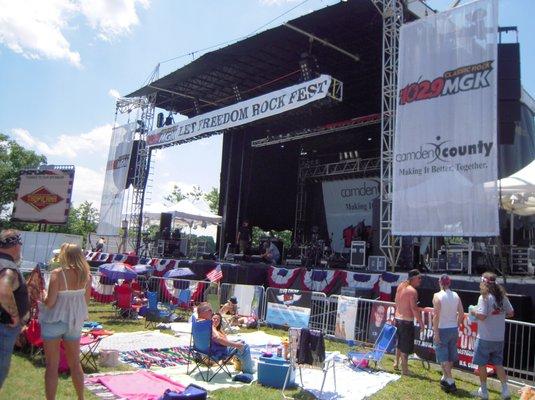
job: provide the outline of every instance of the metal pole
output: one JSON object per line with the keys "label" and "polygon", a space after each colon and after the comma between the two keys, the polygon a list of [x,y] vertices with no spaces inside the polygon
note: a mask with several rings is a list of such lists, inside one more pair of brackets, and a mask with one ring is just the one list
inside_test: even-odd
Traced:
{"label": "metal pole", "polygon": [[472,273],[472,256],[473,246],[472,237],[469,237],[468,250],[468,274],[471,275]]}
{"label": "metal pole", "polygon": [[510,244],[511,248],[513,247],[514,237],[514,215],[511,211],[510,216]]}

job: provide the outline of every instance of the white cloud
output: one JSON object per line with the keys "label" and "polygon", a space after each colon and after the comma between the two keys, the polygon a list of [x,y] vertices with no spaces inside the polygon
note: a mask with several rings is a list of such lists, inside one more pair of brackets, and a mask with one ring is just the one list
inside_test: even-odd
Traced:
{"label": "white cloud", "polygon": [[101,196],[104,183],[104,176],[105,178],[104,168],[97,170],[78,165],[75,168],[75,176],[73,188],[73,202],[76,206],[85,201],[91,202],[95,208],[100,209]]}
{"label": "white cloud", "polygon": [[99,37],[104,40],[110,40],[116,37],[129,33],[132,26],[137,25],[139,20],[136,10],[136,4],[138,3],[146,9],[149,5],[149,0],[116,0],[112,1],[106,0],[84,0],[80,2],[80,9],[82,13],[87,19],[91,27],[99,32]]}
{"label": "white cloud", "polygon": [[132,27],[139,23],[136,6],[140,4],[143,8],[148,8],[149,0],[26,0],[22,1],[6,0],[0,0],[0,42],[13,51],[29,59],[42,59],[65,60],[77,67],[81,67],[81,57],[79,52],[71,49],[69,42],[63,32],[76,26],[74,20],[80,14],[84,16],[91,27],[96,30],[100,38],[108,41],[130,32]]}
{"label": "white cloud", "polygon": [[12,129],[12,134],[23,143],[25,147],[33,150],[50,158],[51,156],[60,157],[64,157],[70,160],[73,160],[82,155],[93,154],[103,154],[107,155],[112,131],[112,124],[108,124],[93,128],[90,132],[72,135],[62,134],[56,138],[47,143],[35,137],[26,130],[21,128]]}
{"label": "white cloud", "polygon": [[70,45],[61,30],[67,26],[66,22],[75,12],[76,6],[68,0],[50,0],[46,1],[38,0],[15,1],[9,0],[0,0],[0,42],[13,51],[20,54],[29,59],[38,59],[42,58],[66,60],[77,67],[81,67],[81,58],[79,53],[70,49]]}
{"label": "white cloud", "polygon": [[117,99],[117,98],[121,97],[119,91],[113,88],[108,91],[108,95],[113,98]]}

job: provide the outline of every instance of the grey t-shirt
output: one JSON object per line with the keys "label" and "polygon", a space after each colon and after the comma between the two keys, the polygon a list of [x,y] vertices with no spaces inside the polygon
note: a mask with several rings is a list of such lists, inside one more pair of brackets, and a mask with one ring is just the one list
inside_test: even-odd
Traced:
{"label": "grey t-shirt", "polygon": [[488,294],[486,298],[479,296],[477,307],[477,313],[486,315],[488,317],[484,320],[478,320],[478,332],[477,337],[484,340],[491,341],[496,341],[500,342],[504,340],[505,326],[505,318],[506,314],[513,312],[513,307],[506,296],[503,300],[503,305],[501,309],[497,306],[495,298],[492,294]]}

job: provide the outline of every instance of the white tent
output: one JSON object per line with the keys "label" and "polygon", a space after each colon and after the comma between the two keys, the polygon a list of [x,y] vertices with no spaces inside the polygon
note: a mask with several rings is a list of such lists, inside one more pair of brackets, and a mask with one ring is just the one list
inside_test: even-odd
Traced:
{"label": "white tent", "polygon": [[[199,226],[204,228],[210,225],[219,225],[221,222],[221,217],[212,213],[207,210],[207,206],[202,208],[192,203],[189,200],[185,199],[176,204],[166,205],[158,203],[152,204],[144,209],[144,223],[149,224],[153,222],[159,225],[161,213],[172,213],[173,224],[176,226]],[[203,203],[200,204],[202,207]]]}
{"label": "white tent", "polygon": [[523,216],[535,215],[535,159],[530,164],[508,177],[502,179],[497,182],[501,197],[501,207],[511,213]]}

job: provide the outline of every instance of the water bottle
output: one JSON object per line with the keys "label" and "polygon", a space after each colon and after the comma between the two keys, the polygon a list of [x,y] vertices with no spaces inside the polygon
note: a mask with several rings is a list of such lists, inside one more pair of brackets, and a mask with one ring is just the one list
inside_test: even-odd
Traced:
{"label": "water bottle", "polygon": [[470,305],[468,309],[468,318],[470,322],[476,322],[477,320],[476,316],[472,314],[472,311],[477,309],[477,306],[473,305]]}

